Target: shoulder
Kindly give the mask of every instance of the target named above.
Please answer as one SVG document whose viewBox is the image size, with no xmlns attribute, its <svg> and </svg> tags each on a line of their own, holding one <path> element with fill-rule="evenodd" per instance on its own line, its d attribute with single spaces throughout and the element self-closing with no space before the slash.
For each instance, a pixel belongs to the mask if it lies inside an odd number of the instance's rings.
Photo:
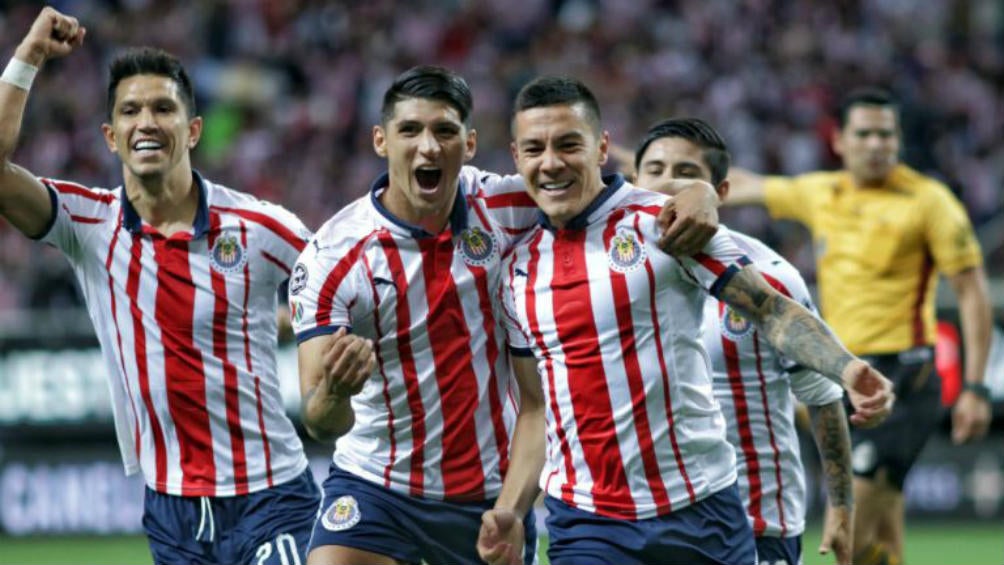
<svg viewBox="0 0 1004 565">
<path fill-rule="evenodd" d="M 325 222 L 317 231 L 313 239 L 318 250 L 326 251 L 338 254 L 346 251 L 371 238 L 380 228 L 374 217 L 375 212 L 372 205 L 369 201 L 369 195 L 365 195 L 345 206 Z"/>
<path fill-rule="evenodd" d="M 121 189 L 108 189 L 96 187 L 90 187 L 71 181 L 41 177 L 39 180 L 46 186 L 57 193 L 60 198 L 75 199 L 82 199 L 105 204 L 111 204 L 117 202 L 121 196 Z"/>
<path fill-rule="evenodd" d="M 892 177 L 892 187 L 898 190 L 907 191 L 922 199 L 937 202 L 941 202 L 945 200 L 957 200 L 949 187 L 943 182 L 933 177 L 921 173 L 905 165 L 898 165 L 894 171 Z"/>
<path fill-rule="evenodd" d="M 281 226 L 295 232 L 300 236 L 309 236 L 309 232 L 297 215 L 280 205 L 259 198 L 253 195 L 205 180 L 205 185 L 207 193 L 207 203 L 211 212 L 233 214 L 273 229 Z"/>
<path fill-rule="evenodd" d="M 626 182 L 623 187 L 618 191 L 620 198 L 614 209 L 629 213 L 653 216 L 657 215 L 667 201 L 671 200 L 671 197 L 664 194 L 639 188 Z"/>
</svg>

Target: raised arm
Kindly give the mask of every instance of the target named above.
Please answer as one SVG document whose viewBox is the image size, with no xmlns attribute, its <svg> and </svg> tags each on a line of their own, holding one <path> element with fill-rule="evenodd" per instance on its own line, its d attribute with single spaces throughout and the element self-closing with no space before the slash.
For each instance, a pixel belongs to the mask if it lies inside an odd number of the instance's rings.
<svg viewBox="0 0 1004 565">
<path fill-rule="evenodd" d="M 721 290 L 719 298 L 754 321 L 775 348 L 790 359 L 803 366 L 816 371 L 845 388 L 855 409 L 850 421 L 859 425 L 875 425 L 891 411 L 894 397 L 890 381 L 863 361 L 848 352 L 825 324 L 800 304 L 784 296 L 769 285 L 752 265 L 748 265 L 731 278 Z"/>
<path fill-rule="evenodd" d="M 298 358 L 301 394 L 301 415 L 303 424 L 311 437 L 322 442 L 328 442 L 347 433 L 351 430 L 355 420 L 350 400 L 352 395 L 360 393 L 376 365 L 372 342 L 367 339 L 349 334 L 341 327 L 334 335 L 314 337 L 298 345 Z"/>
<path fill-rule="evenodd" d="M 730 205 L 759 204 L 763 204 L 765 199 L 764 180 L 764 176 L 742 168 L 736 167 L 730 167 L 727 179 L 729 183 L 729 195 L 723 204 Z"/>
<path fill-rule="evenodd" d="M 853 550 L 853 524 L 854 520 L 853 481 L 850 440 L 845 411 L 841 400 L 837 400 L 824 405 L 808 407 L 812 419 L 814 437 L 820 456 L 827 495 L 827 503 L 824 520 L 823 535 L 819 549 L 823 555 L 831 550 L 835 553 L 836 562 L 841 565 L 850 564 Z"/>
<path fill-rule="evenodd" d="M 520 405 L 511 446 L 511 458 L 508 472 L 504 480 L 502 489 L 493 509 L 484 513 L 478 541 L 478 551 L 482 558 L 491 565 L 517 565 L 522 563 L 524 536 L 523 518 L 529 511 L 539 492 L 539 480 L 545 457 L 545 406 L 542 388 L 534 357 L 512 357 L 512 363 L 519 387 Z"/>
<path fill-rule="evenodd" d="M 67 55 L 82 43 L 86 30 L 80 26 L 75 18 L 64 15 L 50 7 L 44 7 L 17 48 L 0 81 L 0 197 L 0 214 L 24 234 L 33 237 L 40 236 L 51 220 L 53 212 L 49 195 L 43 185 L 28 171 L 9 161 L 16 148 L 31 83 L 35 73 L 49 59 Z"/>
<path fill-rule="evenodd" d="M 952 417 L 952 439 L 956 444 L 981 438 L 987 433 L 991 420 L 991 408 L 984 381 L 992 333 L 991 308 L 985 273 L 982 267 L 967 269 L 948 278 L 957 298 L 965 352 L 964 389 L 957 400 Z"/>
</svg>

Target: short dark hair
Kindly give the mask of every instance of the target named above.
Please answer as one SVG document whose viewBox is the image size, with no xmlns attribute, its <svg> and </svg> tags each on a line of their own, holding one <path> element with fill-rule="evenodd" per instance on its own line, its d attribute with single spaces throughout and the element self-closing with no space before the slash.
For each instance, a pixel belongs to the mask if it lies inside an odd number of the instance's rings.
<svg viewBox="0 0 1004 565">
<path fill-rule="evenodd" d="M 577 79 L 559 76 L 543 76 L 535 79 L 521 88 L 516 97 L 511 118 L 515 118 L 517 113 L 533 108 L 557 105 L 569 105 L 582 104 L 586 110 L 586 117 L 595 132 L 599 133 L 601 129 L 600 122 L 601 118 L 599 106 L 595 97 L 588 87 Z"/>
<path fill-rule="evenodd" d="M 457 110 L 464 125 L 468 126 L 473 107 L 472 95 L 469 85 L 461 76 L 450 70 L 439 66 L 424 65 L 410 68 L 396 77 L 393 83 L 384 94 L 381 112 L 381 121 L 386 125 L 393 117 L 396 103 L 407 98 L 420 98 L 440 101 L 448 104 Z"/>
<path fill-rule="evenodd" d="M 196 116 L 196 105 L 194 92 L 191 81 L 183 66 L 176 57 L 160 49 L 149 47 L 139 47 L 130 49 L 119 55 L 112 61 L 109 67 L 110 76 L 107 97 L 107 106 L 108 118 L 112 120 L 117 88 L 121 81 L 133 76 L 147 74 L 163 76 L 171 79 L 177 84 L 189 117 Z"/>
<path fill-rule="evenodd" d="M 652 142 L 662 138 L 682 138 L 695 144 L 703 150 L 703 158 L 711 173 L 711 183 L 716 187 L 726 179 L 730 163 L 730 156 L 726 143 L 720 135 L 710 124 L 698 118 L 676 118 L 663 120 L 652 125 L 647 131 L 635 152 L 635 170 L 639 169 L 643 156 Z"/>
<path fill-rule="evenodd" d="M 892 109 L 898 116 L 899 110 L 899 106 L 898 102 L 889 91 L 875 87 L 861 87 L 851 90 L 842 100 L 838 112 L 838 119 L 839 127 L 842 129 L 846 126 L 851 109 L 857 106 L 869 106 L 886 107 Z"/>
</svg>

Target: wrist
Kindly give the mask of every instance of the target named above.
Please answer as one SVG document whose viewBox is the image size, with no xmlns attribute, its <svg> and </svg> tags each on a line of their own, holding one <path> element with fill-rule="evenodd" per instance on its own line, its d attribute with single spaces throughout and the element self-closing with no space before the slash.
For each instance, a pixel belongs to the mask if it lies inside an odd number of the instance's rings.
<svg viewBox="0 0 1004 565">
<path fill-rule="evenodd" d="M 968 381 L 963 384 L 963 391 L 970 392 L 985 401 L 990 402 L 991 398 L 991 392 L 987 384 Z"/>
<path fill-rule="evenodd" d="M 15 50 L 13 57 L 22 61 L 27 64 L 40 68 L 45 63 L 45 55 L 43 50 L 36 48 L 31 45 L 22 43 Z"/>
<path fill-rule="evenodd" d="M 11 58 L 0 76 L 0 81 L 4 82 L 24 91 L 29 91 L 36 75 L 39 70 L 37 66 L 29 63 L 16 56 Z"/>
</svg>

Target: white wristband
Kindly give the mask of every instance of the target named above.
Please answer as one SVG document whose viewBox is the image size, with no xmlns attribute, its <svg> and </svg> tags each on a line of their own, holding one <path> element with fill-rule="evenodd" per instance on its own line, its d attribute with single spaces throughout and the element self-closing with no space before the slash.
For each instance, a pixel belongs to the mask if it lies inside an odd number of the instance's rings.
<svg viewBox="0 0 1004 565">
<path fill-rule="evenodd" d="M 0 76 L 0 80 L 28 92 L 39 69 L 35 66 L 24 62 L 16 58 L 12 58 Z"/>
</svg>

